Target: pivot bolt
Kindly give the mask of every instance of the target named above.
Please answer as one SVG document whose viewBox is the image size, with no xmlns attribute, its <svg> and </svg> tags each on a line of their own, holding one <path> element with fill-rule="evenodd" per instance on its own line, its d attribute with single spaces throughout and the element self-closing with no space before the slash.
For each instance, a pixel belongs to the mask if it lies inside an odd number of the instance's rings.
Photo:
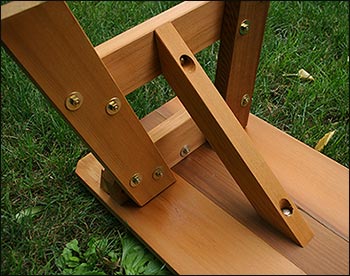
<svg viewBox="0 0 350 276">
<path fill-rule="evenodd" d="M 164 174 L 163 169 L 162 167 L 157 167 L 154 171 L 152 177 L 154 178 L 152 179 L 158 180 L 163 177 Z"/>
<path fill-rule="evenodd" d="M 180 152 L 180 156 L 183 157 L 184 157 L 190 153 L 190 149 L 188 145 L 184 145 Z"/>
<path fill-rule="evenodd" d="M 67 97 L 65 103 L 66 108 L 71 111 L 74 111 L 80 108 L 83 102 L 83 97 L 80 93 L 75 91 L 75 92 L 70 93 Z"/>
<path fill-rule="evenodd" d="M 243 20 L 240 26 L 240 30 L 239 30 L 241 35 L 246 35 L 249 31 L 250 25 L 250 21 L 249 21 L 245 19 L 246 20 Z"/>
<path fill-rule="evenodd" d="M 119 98 L 115 97 L 111 99 L 106 106 L 106 112 L 110 115 L 114 115 L 119 112 L 119 111 L 121 107 L 121 100 L 120 102 Z"/>
<path fill-rule="evenodd" d="M 241 105 L 242 107 L 246 107 L 249 103 L 250 102 L 250 98 L 249 94 L 244 94 L 241 100 Z"/>
<path fill-rule="evenodd" d="M 136 173 L 131 177 L 130 182 L 131 183 L 129 183 L 132 188 L 133 186 L 133 188 L 138 186 L 142 181 L 142 175 L 140 173 Z"/>
</svg>

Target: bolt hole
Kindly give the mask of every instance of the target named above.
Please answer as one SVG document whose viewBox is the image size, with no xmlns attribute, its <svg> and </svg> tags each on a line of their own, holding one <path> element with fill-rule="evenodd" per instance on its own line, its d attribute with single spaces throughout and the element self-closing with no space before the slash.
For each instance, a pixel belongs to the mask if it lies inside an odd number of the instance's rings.
<svg viewBox="0 0 350 276">
<path fill-rule="evenodd" d="M 184 69 L 185 70 L 189 72 L 193 72 L 195 70 L 195 66 L 194 62 L 190 57 L 186 55 L 182 55 L 180 58 L 180 61 L 181 65 Z"/>
<path fill-rule="evenodd" d="M 280 202 L 280 207 L 283 214 L 284 215 L 288 217 L 290 217 L 293 213 L 293 208 L 289 201 L 286 199 L 282 199 Z"/>
</svg>

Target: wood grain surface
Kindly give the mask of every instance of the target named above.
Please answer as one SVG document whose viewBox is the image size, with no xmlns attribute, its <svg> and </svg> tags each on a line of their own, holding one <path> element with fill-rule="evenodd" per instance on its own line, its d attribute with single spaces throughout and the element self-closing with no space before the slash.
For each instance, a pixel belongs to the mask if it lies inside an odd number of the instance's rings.
<svg viewBox="0 0 350 276">
<path fill-rule="evenodd" d="M 167 22 L 172 22 L 176 28 L 181 34 L 192 51 L 196 53 L 212 44 L 220 38 L 220 34 L 224 2 L 222 1 L 186 1 L 150 19 L 95 47 L 96 51 L 104 63 L 124 94 L 128 94 L 144 84 L 150 81 L 161 73 L 157 50 L 154 38 L 154 30 L 160 26 Z"/>
<path fill-rule="evenodd" d="M 292 197 L 299 207 L 326 227 L 348 241 L 349 237 L 349 169 L 336 162 L 325 155 L 319 152 L 252 114 L 250 114 L 248 124 L 245 130 L 254 145 L 285 189 Z M 170 101 L 145 117 L 140 121 L 148 132 L 159 124 L 159 120 L 163 121 L 177 113 L 182 109 L 185 110 L 179 99 L 176 97 Z M 192 135 L 183 134 L 188 141 L 195 141 L 202 137 L 202 133 L 196 133 L 192 130 Z M 181 129 L 180 125 L 177 129 Z"/>
<path fill-rule="evenodd" d="M 268 13 L 269 5 L 269 1 L 225 1 L 225 5 L 220 38 L 220 46 L 218 58 L 215 85 L 243 127 L 247 125 L 256 76 L 264 33 L 266 20 Z M 241 23 L 246 19 L 249 23 L 249 29 L 247 33 L 242 35 L 240 32 Z M 241 102 L 244 95 L 249 95 L 249 100 L 247 105 L 242 106 Z"/>
<path fill-rule="evenodd" d="M 100 188 L 100 176 L 102 167 L 91 153 L 79 161 L 76 171 L 78 175 L 97 198 L 114 214 L 127 224 L 133 232 L 149 246 L 160 258 L 164 260 L 173 271 L 179 274 L 213 275 L 242 274 L 252 275 L 257 274 L 279 275 L 288 274 L 305 274 L 303 271 L 238 222 L 176 174 L 176 183 L 167 189 L 147 204 L 141 208 L 131 202 L 120 205 L 114 201 L 111 197 Z"/>
<path fill-rule="evenodd" d="M 260 154 L 255 148 L 249 137 L 216 89 L 172 24 L 168 23 L 157 29 L 156 34 L 158 48 L 163 74 L 196 123 L 249 200 L 259 214 L 274 226 L 301 246 L 305 246 L 313 236 L 312 232 L 300 213 Z M 291 215 L 287 216 L 282 212 L 286 209 L 290 209 Z"/>
<path fill-rule="evenodd" d="M 62 115 L 73 127 L 100 160 L 120 182 L 126 193 L 140 205 L 144 204 L 175 181 L 169 169 L 111 76 L 98 56 L 90 42 L 67 6 L 64 2 L 45 2 L 5 18 L 1 22 L 1 38 L 6 46 L 24 68 L 37 85 Z M 68 110 L 65 104 L 67 98 L 73 91 L 78 91 L 82 96 L 80 108 L 74 111 Z M 112 116 L 106 113 L 106 106 L 113 97 L 118 97 L 121 103 L 120 111 Z M 129 186 L 130 180 L 135 173 L 141 174 L 143 179 L 136 188 Z M 163 177 L 156 181 L 151 175 L 157 167 L 163 167 Z M 2 7 L 3 15 L 7 9 L 14 4 L 10 2 Z"/>
</svg>

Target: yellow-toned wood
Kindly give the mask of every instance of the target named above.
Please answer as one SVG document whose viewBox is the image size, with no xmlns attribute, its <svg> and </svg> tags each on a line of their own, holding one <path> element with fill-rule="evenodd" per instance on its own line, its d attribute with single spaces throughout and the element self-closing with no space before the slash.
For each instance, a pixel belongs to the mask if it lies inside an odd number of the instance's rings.
<svg viewBox="0 0 350 276">
<path fill-rule="evenodd" d="M 269 1 L 225 1 L 225 8 L 222 23 L 220 43 L 215 84 L 218 90 L 225 99 L 231 109 L 244 128 L 247 125 L 256 76 L 265 26 L 269 5 Z M 245 20 L 249 21 L 249 31 L 245 34 L 240 33 L 241 24 Z M 240 104 L 244 95 L 249 95 L 249 100 L 245 106 Z"/>
<path fill-rule="evenodd" d="M 6 18 L 1 21 L 1 38 L 5 45 L 23 66 L 36 83 L 92 150 L 120 183 L 127 194 L 140 205 L 143 205 L 175 181 L 174 177 L 135 115 L 125 98 L 99 58 L 90 42 L 67 6 L 64 2 L 46 2 Z M 81 107 L 74 111 L 68 110 L 65 105 L 67 97 L 74 91 L 78 91 L 83 97 Z M 112 97 L 119 97 L 121 104 L 120 111 L 112 116 L 107 114 L 106 107 Z M 140 173 L 144 179 L 135 189 L 129 185 L 130 180 L 135 173 Z M 153 179 L 152 175 L 154 170 L 161 165 L 164 169 L 163 177 L 158 180 Z M 12 3 L 10 3 L 1 9 L 10 8 Z"/>
<path fill-rule="evenodd" d="M 1 6 L 1 20 L 5 20 L 7 18 L 30 9 L 34 7 L 42 4 L 47 1 L 13 1 L 13 2 L 5 4 Z"/>
<path fill-rule="evenodd" d="M 313 209 L 320 207 L 314 206 L 315 202 L 320 206 L 326 205 L 328 201 L 333 203 L 339 194 L 347 195 L 348 183 L 348 170 L 344 167 L 256 117 L 251 115 L 246 131 L 263 155 L 269 165 L 288 192 L 295 188 L 296 191 L 292 194 L 293 198 L 302 209 L 309 211 L 312 215 L 305 216 L 315 234 L 311 242 L 303 249 L 297 247 L 287 239 L 271 228 L 267 227 L 265 223 L 258 217 L 253 209 L 215 153 L 207 146 L 203 146 L 173 168 L 177 173 L 202 192 L 206 196 L 282 254 L 307 273 L 317 275 L 325 274 L 332 275 L 347 275 L 349 271 L 349 244 L 344 238 L 340 237 L 336 230 L 327 223 L 329 229 L 315 219 Z M 158 110 L 145 117 L 142 121 L 154 128 L 158 123 L 158 117 L 152 115 L 161 113 L 165 116 L 164 120 L 184 108 L 176 97 L 170 102 L 164 105 Z M 348 220 L 348 202 L 340 197 L 340 202 L 337 208 L 346 211 L 336 216 L 341 222 Z M 328 193 L 326 197 L 321 197 L 317 202 L 312 200 L 314 196 L 320 189 L 320 194 L 326 195 L 322 190 L 325 186 L 329 188 L 337 182 L 337 193 L 336 193 Z M 288 172 L 279 168 L 280 164 L 287 155 L 288 157 Z M 326 212 L 337 212 L 330 204 L 321 215 L 327 217 Z M 309 190 L 308 198 L 304 198 L 304 189 Z M 299 163 L 307 168 L 303 170 L 298 169 Z M 272 141 L 276 141 L 282 148 L 278 149 Z M 319 175 L 319 169 L 329 176 Z M 301 153 L 295 156 L 293 152 Z M 312 165 L 317 163 L 319 167 Z M 319 185 L 314 185 L 315 181 Z"/>
<path fill-rule="evenodd" d="M 248 136 L 201 67 L 188 47 L 171 23 L 167 23 L 156 30 L 156 36 L 160 60 L 163 74 L 216 152 L 258 213 L 274 226 L 301 246 L 305 246 L 313 236 L 312 232 L 293 202 L 289 197 L 269 167 L 255 148 Z M 291 215 L 283 214 L 286 209 L 290 210 Z"/>
<path fill-rule="evenodd" d="M 207 144 L 205 144 L 172 169 L 181 176 L 224 210 L 244 225 L 303 270 L 305 273 L 313 275 L 349 275 L 349 242 L 336 234 L 333 230 L 326 227 L 311 216 L 304 213 L 304 216 L 314 232 L 314 237 L 306 247 L 300 248 L 272 228 L 266 227 L 266 223 L 259 218 L 254 209 L 249 203 L 216 154 Z M 247 128 L 254 132 L 259 132 L 259 128 L 250 125 L 255 118 L 250 117 Z M 296 176 L 299 170 L 292 169 L 292 173 L 285 173 L 289 178 L 293 172 Z M 303 181 L 304 187 L 312 186 L 312 183 Z M 265 123 L 260 120 L 256 122 L 258 126 Z M 286 138 L 285 143 L 291 142 L 291 138 Z M 289 162 L 295 162 L 298 160 L 293 160 Z M 347 204 L 341 207 L 346 208 Z M 274 137 L 270 135 L 270 140 Z M 280 174 L 284 173 L 283 169 Z"/>
<path fill-rule="evenodd" d="M 192 51 L 196 53 L 210 45 L 220 38 L 221 23 L 224 3 L 220 1 L 186 1 L 174 7 L 115 37 L 95 47 L 98 54 L 118 84 L 123 93 L 127 94 L 158 76 L 161 72 L 153 33 L 155 29 L 167 22 L 172 22 L 176 28 L 180 33 Z"/>
<path fill-rule="evenodd" d="M 347 169 L 334 161 L 251 114 L 246 129 L 249 136 L 279 180 L 281 184 L 292 197 L 299 207 L 311 215 L 304 215 L 313 230 L 315 235 L 311 242 L 304 248 L 297 248 L 294 244 L 271 228 L 267 227 L 265 223 L 259 218 L 216 154 L 207 146 L 203 146 L 173 168 L 176 172 L 218 205 L 264 240 L 308 274 L 321 275 L 347 275 L 349 271 L 349 247 L 348 238 L 335 228 L 332 224 L 336 225 L 340 223 L 347 227 L 343 231 L 348 227 L 348 195 L 349 175 Z M 162 106 L 161 113 L 169 117 L 184 108 L 178 99 L 174 97 L 172 101 Z M 158 110 L 144 118 L 141 122 L 154 127 L 159 123 L 152 117 Z M 329 192 L 332 187 L 336 187 L 334 192 Z M 316 215 L 315 210 L 323 211 Z M 337 214 L 333 217 L 328 217 L 332 213 Z M 308 194 L 306 196 L 304 190 L 308 190 Z M 286 164 L 287 170 L 283 169 Z M 331 223 L 332 218 L 335 222 Z"/>
<path fill-rule="evenodd" d="M 96 97 L 100 110 L 105 107 L 101 96 L 111 96 L 103 89 L 112 88 L 114 94 L 121 95 L 123 107 L 127 104 L 122 95 L 130 92 L 131 87 L 137 87 L 160 73 L 158 57 L 153 38 L 153 30 L 170 20 L 194 53 L 216 40 L 219 34 L 223 3 L 194 2 L 181 4 L 169 12 L 147 22 L 140 28 L 133 28 L 117 42 L 113 39 L 97 49 L 108 49 L 107 57 L 111 57 L 117 53 L 130 53 L 130 59 L 123 59 L 124 64 L 143 65 L 140 73 L 132 80 L 125 82 L 125 91 L 121 91 L 113 82 L 100 61 L 96 61 L 96 53 L 92 55 L 85 42 L 81 44 L 79 39 L 87 37 L 78 32 L 65 31 L 77 22 L 72 19 L 65 21 L 64 30 L 49 21 L 59 19 L 48 15 L 38 18 L 51 23 L 43 25 L 56 28 L 53 34 L 45 36 L 43 41 L 38 40 L 39 35 L 29 36 L 34 40 L 19 47 L 15 31 L 8 35 L 16 47 L 16 53 L 21 59 L 29 48 L 31 56 L 23 60 L 34 76 L 36 82 L 52 90 L 48 96 L 63 115 L 72 114 L 67 119 L 73 126 L 81 124 L 87 130 L 80 133 L 87 143 L 93 139 L 98 139 L 94 146 L 98 153 L 104 143 L 120 139 L 110 126 L 131 130 L 133 135 L 127 134 L 122 142 L 128 153 L 135 143 L 153 147 L 153 140 L 167 164 L 174 167 L 187 181 L 176 175 L 177 183 L 170 187 L 144 207 L 139 208 L 131 202 L 121 205 L 126 199 L 117 185 L 114 175 L 104 168 L 93 156 L 89 155 L 78 163 L 77 172 L 87 185 L 110 210 L 129 225 L 147 244 L 177 272 L 187 274 L 244 274 L 296 274 L 305 272 L 311 274 L 349 274 L 348 257 L 349 209 L 348 170 L 326 157 L 252 115 L 246 131 L 253 144 L 281 183 L 297 204 L 315 233 L 315 237 L 305 249 L 299 248 L 259 220 L 256 214 L 216 155 L 208 146 L 204 146 L 180 163 L 179 148 L 184 144 L 193 144 L 192 151 L 204 142 L 204 136 L 176 98 L 142 120 L 143 125 L 150 135 L 150 140 L 139 125 L 134 126 L 135 117 L 121 113 L 129 123 L 117 125 L 108 115 L 107 120 L 91 106 Z M 8 23 L 12 17 L 26 18 L 33 8 L 47 14 L 46 4 L 32 2 L 21 5 L 10 3 L 2 7 L 2 31 L 5 23 L 14 30 L 19 26 L 30 33 L 37 25 L 27 27 L 22 21 Z M 90 91 L 86 99 L 84 92 L 84 103 L 80 110 L 69 112 L 63 108 L 66 94 L 61 91 L 71 90 L 77 82 L 79 90 Z M 63 58 L 74 65 L 68 68 L 62 65 L 52 44 L 62 46 L 55 36 L 69 38 L 74 34 L 78 34 L 64 50 Z M 142 59 L 142 50 L 152 48 L 151 58 Z M 106 64 L 112 71 L 118 66 L 111 58 Z M 126 160 L 121 156 L 120 166 L 131 164 L 134 160 Z M 42 52 L 47 60 L 34 67 Z M 91 113 L 87 120 L 74 115 Z M 101 131 L 111 137 L 99 139 Z M 77 73 L 74 64 L 80 69 L 84 78 Z M 88 71 L 92 67 L 98 69 L 96 74 Z M 152 35 L 151 47 L 146 43 Z M 101 79 L 107 83 L 92 83 Z M 116 76 L 121 73 L 116 70 L 112 73 Z M 203 194 L 192 188 L 190 184 L 200 190 Z M 126 72 L 134 71 L 131 65 Z M 149 159 L 138 160 L 148 163 Z M 150 65 L 156 63 L 156 70 Z M 74 55 L 81 59 L 76 62 Z M 231 73 L 227 79 L 235 77 Z M 107 148 L 110 154 L 110 143 Z M 126 154 L 125 148 L 121 154 Z"/>
<path fill-rule="evenodd" d="M 202 133 L 198 128 L 189 115 L 184 109 L 180 110 L 149 131 L 148 133 L 152 140 L 158 148 L 169 167 L 173 166 L 188 155 L 181 155 L 182 150 L 185 146 L 191 151 L 189 152 L 193 151 L 205 142 L 205 138 Z"/>
<path fill-rule="evenodd" d="M 305 274 L 301 269 L 284 257 L 204 196 L 180 177 L 176 175 L 177 182 L 140 209 L 131 202 L 120 205 L 101 189 L 99 183 L 102 165 L 90 154 L 79 161 L 76 172 L 86 185 L 108 209 L 123 221 L 146 243 L 151 247 L 153 251 L 165 261 L 171 269 L 180 274 L 212 275 L 243 274 L 253 275 L 258 274 L 275 274 L 279 275 L 286 274 Z"/>
<path fill-rule="evenodd" d="M 314 218 L 332 231 L 343 237 L 345 240 L 349 240 L 349 170 L 343 166 L 319 152 L 255 116 L 251 113 L 248 124 L 245 130 L 255 146 L 284 188 L 291 196 L 300 208 L 308 213 Z M 154 128 L 159 124 L 157 115 L 162 114 L 162 121 L 185 109 L 177 97 L 142 119 L 141 121 L 148 131 Z M 182 131 L 183 126 L 179 124 L 178 131 L 181 131 L 187 140 L 194 141 L 200 138 L 203 134 L 189 135 Z M 161 139 L 171 139 L 171 134 L 166 137 Z M 218 173 L 213 173 L 212 176 L 217 177 Z M 189 130 L 190 133 L 196 133 L 192 130 Z M 207 186 L 213 181 L 209 180 Z M 162 152 L 162 148 L 158 149 Z"/>
<path fill-rule="evenodd" d="M 257 149 L 264 157 L 266 161 L 288 192 L 295 200 L 298 205 L 328 228 L 342 236 L 344 239 L 349 240 L 349 169 L 343 166 L 319 152 L 274 127 L 253 115 L 251 115 L 246 129 L 247 133 L 252 140 Z"/>
</svg>

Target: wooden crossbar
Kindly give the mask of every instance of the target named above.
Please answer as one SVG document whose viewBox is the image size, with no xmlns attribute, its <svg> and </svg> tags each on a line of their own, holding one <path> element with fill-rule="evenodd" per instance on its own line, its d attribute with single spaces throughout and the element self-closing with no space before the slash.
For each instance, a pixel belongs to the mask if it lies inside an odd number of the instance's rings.
<svg viewBox="0 0 350 276">
<path fill-rule="evenodd" d="M 139 87 L 161 74 L 160 65 L 154 37 L 154 30 L 167 22 L 172 22 L 184 39 L 194 53 L 199 52 L 221 38 L 220 35 L 222 20 L 222 16 L 224 9 L 224 2 L 220 1 L 186 1 L 150 19 L 95 47 L 96 51 L 118 84 L 121 90 L 125 95 L 130 93 Z"/>
</svg>

